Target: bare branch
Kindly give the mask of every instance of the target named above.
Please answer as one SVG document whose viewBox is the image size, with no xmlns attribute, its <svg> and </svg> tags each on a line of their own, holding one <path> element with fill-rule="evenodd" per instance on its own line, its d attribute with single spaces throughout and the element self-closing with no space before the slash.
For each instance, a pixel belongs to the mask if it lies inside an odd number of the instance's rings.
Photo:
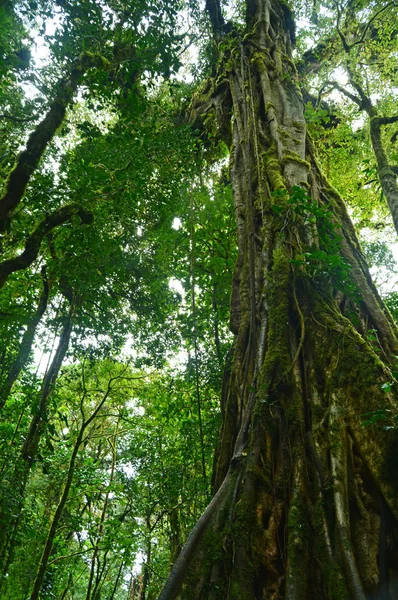
<svg viewBox="0 0 398 600">
<path fill-rule="evenodd" d="M 344 49 L 346 53 L 349 53 L 350 49 L 350 47 L 346 40 L 346 39 L 340 28 L 341 14 L 340 4 L 335 0 L 334 1 L 334 3 L 336 7 L 337 15 L 336 30 L 339 36 L 342 43 Z"/>
<path fill-rule="evenodd" d="M 324 93 L 329 93 L 334 89 L 336 89 L 342 93 L 347 97 L 353 101 L 355 103 L 362 109 L 363 109 L 363 105 L 361 100 L 359 97 L 352 93 L 342 86 L 335 81 L 327 81 L 323 87 L 320 91 L 320 96 L 324 92 L 327 85 L 328 85 L 332 86 Z"/>
</svg>

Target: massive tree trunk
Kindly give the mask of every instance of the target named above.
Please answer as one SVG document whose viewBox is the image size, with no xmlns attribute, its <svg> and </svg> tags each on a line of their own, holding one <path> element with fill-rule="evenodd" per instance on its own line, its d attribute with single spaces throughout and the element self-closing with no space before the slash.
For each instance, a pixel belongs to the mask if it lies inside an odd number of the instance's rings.
<svg viewBox="0 0 398 600">
<path fill-rule="evenodd" d="M 294 66 L 291 60 L 292 24 L 290 9 L 274 0 L 247 0 L 246 30 L 242 36 L 219 34 L 224 27 L 214 2 L 206 2 L 222 50 L 216 75 L 198 99 L 201 109 L 217 114 L 221 130 L 230 134 L 231 176 L 236 212 L 239 254 L 233 283 L 230 327 L 235 334 L 234 355 L 224 381 L 222 401 L 223 424 L 215 463 L 214 498 L 189 537 L 159 598 L 190 599 L 271 600 L 398 598 L 398 505 L 396 477 L 398 437 L 395 431 L 361 424 L 364 414 L 386 408 L 396 411 L 395 385 L 380 387 L 393 379 L 390 370 L 398 349 L 395 326 L 372 283 L 360 246 L 340 195 L 325 181 L 307 134 Z"/>
</svg>

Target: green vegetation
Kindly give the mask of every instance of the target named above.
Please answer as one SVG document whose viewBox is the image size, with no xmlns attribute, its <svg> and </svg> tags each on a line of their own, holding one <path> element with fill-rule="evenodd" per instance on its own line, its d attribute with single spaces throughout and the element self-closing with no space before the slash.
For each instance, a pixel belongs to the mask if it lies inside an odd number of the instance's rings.
<svg viewBox="0 0 398 600">
<path fill-rule="evenodd" d="M 396 492 L 396 447 L 398 424 L 398 305 L 396 253 L 398 136 L 396 64 L 398 29 L 396 3 L 359 2 L 283 3 L 276 0 L 207 1 L 205 9 L 188 0 L 5 0 L 0 9 L 0 600 L 186 600 L 273 598 L 277 600 L 394 598 L 397 589 L 398 507 Z"/>
</svg>

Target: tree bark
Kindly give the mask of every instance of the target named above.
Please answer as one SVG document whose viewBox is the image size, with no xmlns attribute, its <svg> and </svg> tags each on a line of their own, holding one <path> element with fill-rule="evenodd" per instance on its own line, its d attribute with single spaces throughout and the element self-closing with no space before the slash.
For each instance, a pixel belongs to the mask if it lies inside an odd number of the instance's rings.
<svg viewBox="0 0 398 600">
<path fill-rule="evenodd" d="M 390 369 L 398 348 L 396 328 L 371 279 L 354 230 L 341 197 L 324 179 L 307 133 L 295 68 L 291 60 L 292 34 L 290 9 L 274 0 L 251 0 L 247 2 L 247 27 L 243 36 L 224 37 L 217 74 L 192 112 L 215 111 L 224 132 L 227 118 L 231 124 L 230 171 L 236 214 L 239 253 L 234 277 L 231 304 L 231 324 L 235 336 L 233 360 L 223 385 L 223 424 L 213 480 L 215 496 L 190 535 L 158 599 L 249 600 L 361 599 L 397 596 L 397 567 L 393 560 L 398 548 L 398 505 L 395 480 L 397 432 L 361 425 L 363 413 L 397 407 L 396 389 L 384 394 L 380 385 L 392 379 Z M 387 538 L 384 528 L 383 505 L 391 527 Z M 366 334 L 372 328 L 378 340 L 373 346 Z"/>
<path fill-rule="evenodd" d="M 61 519 L 69 494 L 72 484 L 75 471 L 75 466 L 81 444 L 87 437 L 84 440 L 84 435 L 87 428 L 96 417 L 108 398 L 110 393 L 110 386 L 107 391 L 89 418 L 84 418 L 84 402 L 86 394 L 84 392 L 81 399 L 80 408 L 82 416 L 82 423 L 76 439 L 70 460 L 65 485 L 55 512 L 53 517 L 41 558 L 30 600 L 38 600 L 54 542 L 59 523 Z M 114 459 L 112 465 L 112 474 L 114 469 Z"/>
<path fill-rule="evenodd" d="M 110 65 L 103 57 L 84 51 L 75 61 L 70 72 L 64 78 L 60 79 L 57 85 L 57 93 L 49 108 L 48 113 L 31 134 L 28 140 L 26 148 L 19 156 L 17 162 L 6 183 L 5 193 L 0 200 L 0 232 L 6 231 L 11 214 L 22 200 L 25 190 L 47 147 L 63 121 L 67 110 L 82 79 L 87 70 L 93 67 L 110 69 Z"/>
<path fill-rule="evenodd" d="M 32 419 L 25 441 L 21 450 L 21 456 L 30 467 L 36 459 L 39 443 L 47 422 L 47 416 L 49 402 L 51 395 L 53 389 L 68 349 L 73 325 L 73 315 L 75 307 L 72 302 L 64 323 L 57 349 L 47 374 L 45 375 L 42 386 L 39 405 Z"/>
<path fill-rule="evenodd" d="M 25 331 L 16 357 L 11 366 L 4 382 L 0 389 L 0 409 L 4 407 L 13 386 L 27 362 L 31 353 L 37 327 L 46 310 L 49 296 L 49 284 L 45 268 L 42 269 L 43 289 L 35 313 L 29 322 Z"/>
<path fill-rule="evenodd" d="M 92 213 L 75 204 L 71 204 L 61 208 L 45 218 L 36 228 L 26 240 L 24 251 L 16 257 L 8 259 L 0 263 L 0 289 L 4 286 L 10 274 L 20 270 L 23 270 L 30 266 L 38 257 L 43 239 L 55 228 L 67 222 L 72 220 L 74 216 L 78 215 L 83 223 L 92 223 L 93 219 Z"/>
</svg>

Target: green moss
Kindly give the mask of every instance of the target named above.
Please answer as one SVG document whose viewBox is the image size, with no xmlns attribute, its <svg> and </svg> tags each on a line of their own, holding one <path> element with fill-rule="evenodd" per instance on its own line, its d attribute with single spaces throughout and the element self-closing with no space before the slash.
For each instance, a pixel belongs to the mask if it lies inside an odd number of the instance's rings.
<svg viewBox="0 0 398 600">
<path fill-rule="evenodd" d="M 309 534 L 310 528 L 310 523 L 308 517 L 304 497 L 298 492 L 293 498 L 289 513 L 287 526 L 288 534 L 288 543 L 287 547 L 288 561 L 288 569 L 287 588 L 295 591 L 294 598 L 305 600 L 307 597 L 307 582 L 309 558 L 310 538 Z"/>
<path fill-rule="evenodd" d="M 309 170 L 311 166 L 309 162 L 301 158 L 298 154 L 290 152 L 291 153 L 286 153 L 282 160 L 282 163 L 285 164 L 288 162 L 293 162 L 304 165 L 305 165 Z"/>
<path fill-rule="evenodd" d="M 342 200 L 340 195 L 339 193 L 334 187 L 330 186 L 324 186 L 326 187 L 322 187 L 322 191 L 328 199 L 331 204 L 335 206 L 340 204 Z M 337 203 L 336 205 L 336 201 L 337 199 Z"/>
<path fill-rule="evenodd" d="M 282 189 L 286 188 L 284 180 L 282 175 L 281 166 L 277 155 L 275 146 L 271 146 L 271 148 L 266 151 L 262 153 L 264 160 L 265 168 L 265 172 L 271 184 L 272 190 Z"/>
<path fill-rule="evenodd" d="M 292 121 L 291 121 L 294 128 L 298 129 L 296 130 L 304 131 L 305 129 L 305 121 L 296 120 L 292 119 Z"/>
<path fill-rule="evenodd" d="M 83 51 L 79 56 L 79 62 L 82 69 L 84 71 L 87 69 L 95 67 L 100 68 L 105 70 L 109 68 L 112 64 L 107 59 L 99 54 L 97 54 L 87 51 Z"/>
<path fill-rule="evenodd" d="M 294 63 L 291 59 L 287 54 L 283 53 L 283 61 L 285 66 L 288 65 L 293 73 L 296 74 L 296 68 Z"/>
<path fill-rule="evenodd" d="M 351 596 L 348 590 L 344 575 L 343 570 L 338 564 L 334 562 L 328 567 L 324 568 L 324 572 L 325 582 L 327 587 L 328 593 L 328 597 L 331 600 L 350 600 Z"/>
<path fill-rule="evenodd" d="M 282 139 L 287 140 L 291 139 L 290 133 L 284 129 L 279 126 L 278 128 L 278 132 L 280 136 Z"/>
<path fill-rule="evenodd" d="M 367 343 L 348 323 L 343 336 L 340 336 L 337 351 L 340 358 L 339 360 L 338 367 L 334 370 L 331 382 L 336 388 L 340 388 L 348 390 L 353 389 L 362 397 L 364 392 L 375 386 L 378 374 L 383 367 L 380 360 Z"/>
<path fill-rule="evenodd" d="M 291 365 L 291 359 L 288 344 L 288 332 L 290 289 L 290 262 L 285 249 L 281 247 L 275 250 L 273 256 L 273 264 L 271 278 L 269 285 L 269 317 L 268 348 L 260 377 L 260 384 L 259 389 L 261 393 L 265 392 L 276 373 L 287 373 Z"/>
</svg>

